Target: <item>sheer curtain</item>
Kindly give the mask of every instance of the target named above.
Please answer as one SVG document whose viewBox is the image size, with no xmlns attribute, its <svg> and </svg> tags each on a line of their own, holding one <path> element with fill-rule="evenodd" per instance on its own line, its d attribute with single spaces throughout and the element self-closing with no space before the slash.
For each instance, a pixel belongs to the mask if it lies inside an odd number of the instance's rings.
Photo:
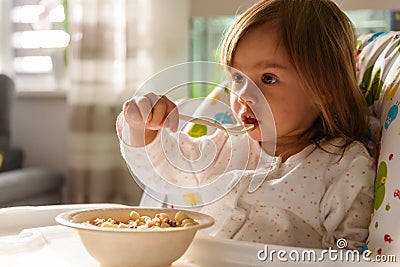
<svg viewBox="0 0 400 267">
<path fill-rule="evenodd" d="M 115 131 L 115 120 L 125 99 L 131 97 L 143 81 L 164 68 L 187 61 L 188 56 L 189 30 L 189 0 L 69 0 L 69 15 L 71 42 L 69 59 L 71 86 L 68 97 L 69 117 L 68 150 L 68 202 L 112 202 L 137 204 L 141 196 L 141 191 L 132 178 L 120 154 L 118 141 Z"/>
</svg>

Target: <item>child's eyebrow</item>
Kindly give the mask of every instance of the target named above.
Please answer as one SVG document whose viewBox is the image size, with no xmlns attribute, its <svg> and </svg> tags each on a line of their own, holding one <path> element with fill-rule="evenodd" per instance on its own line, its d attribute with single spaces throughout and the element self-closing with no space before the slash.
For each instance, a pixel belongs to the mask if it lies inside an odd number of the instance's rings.
<svg viewBox="0 0 400 267">
<path fill-rule="evenodd" d="M 254 65 L 256 68 L 275 68 L 279 69 L 288 70 L 289 68 L 287 65 L 281 64 L 280 63 L 267 60 L 263 60 L 258 62 Z"/>
</svg>

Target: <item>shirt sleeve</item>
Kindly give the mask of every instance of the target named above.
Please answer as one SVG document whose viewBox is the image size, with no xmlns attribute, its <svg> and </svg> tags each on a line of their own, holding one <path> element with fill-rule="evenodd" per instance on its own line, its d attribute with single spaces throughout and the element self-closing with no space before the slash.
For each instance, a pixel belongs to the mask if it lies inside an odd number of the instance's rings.
<svg viewBox="0 0 400 267">
<path fill-rule="evenodd" d="M 322 238 L 322 246 L 326 248 L 330 247 L 335 248 L 356 249 L 360 250 L 368 235 L 368 230 L 370 219 L 372 213 L 373 197 L 373 189 L 375 173 L 375 165 L 373 159 L 361 151 L 353 151 L 353 155 L 359 153 L 358 156 L 343 156 L 337 166 L 344 165 L 344 167 L 338 176 L 330 178 L 329 186 L 320 204 L 320 213 L 323 227 L 325 228 Z M 340 239 L 346 239 L 344 247 L 342 242 L 338 248 L 336 243 Z"/>
<path fill-rule="evenodd" d="M 221 131 L 217 131 L 212 134 L 194 138 L 183 132 L 177 133 L 173 133 L 166 129 L 160 130 L 153 142 L 143 147 L 134 147 L 129 145 L 129 131 L 124 126 L 119 131 L 121 153 L 131 171 L 142 183 L 156 185 L 162 180 L 178 186 L 193 187 L 204 185 L 212 182 L 225 172 L 235 169 L 245 170 L 251 165 L 255 165 L 256 160 L 253 156 L 249 161 L 249 154 L 252 146 L 246 135 L 238 136 L 229 136 L 225 133 Z M 240 150 L 241 153 L 233 153 Z"/>
</svg>

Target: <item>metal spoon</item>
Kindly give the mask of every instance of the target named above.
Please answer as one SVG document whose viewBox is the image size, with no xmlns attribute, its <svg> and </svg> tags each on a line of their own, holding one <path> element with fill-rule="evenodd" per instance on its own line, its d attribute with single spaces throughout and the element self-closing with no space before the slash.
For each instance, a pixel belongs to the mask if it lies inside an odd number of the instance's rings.
<svg viewBox="0 0 400 267">
<path fill-rule="evenodd" d="M 226 127 L 225 127 L 220 124 L 216 123 L 213 121 L 209 119 L 192 117 L 187 115 L 179 114 L 179 119 L 188 122 L 200 124 L 213 127 L 224 131 L 228 133 L 236 135 L 241 134 L 243 134 L 253 129 L 254 128 L 254 124 L 243 124 L 238 126 Z"/>
</svg>

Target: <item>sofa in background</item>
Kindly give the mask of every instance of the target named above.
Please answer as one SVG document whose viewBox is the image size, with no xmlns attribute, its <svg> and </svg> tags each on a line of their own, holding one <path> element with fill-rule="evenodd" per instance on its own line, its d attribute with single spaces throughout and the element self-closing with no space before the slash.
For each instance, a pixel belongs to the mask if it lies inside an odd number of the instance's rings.
<svg viewBox="0 0 400 267">
<path fill-rule="evenodd" d="M 6 75 L 0 74 L 0 208 L 5 207 L 28 205 L 40 205 L 61 204 L 63 199 L 64 177 L 62 173 L 46 168 L 24 168 L 23 163 L 24 155 L 22 149 L 11 147 L 10 140 L 10 130 L 11 112 L 15 94 L 15 86 L 13 80 Z"/>
</svg>

